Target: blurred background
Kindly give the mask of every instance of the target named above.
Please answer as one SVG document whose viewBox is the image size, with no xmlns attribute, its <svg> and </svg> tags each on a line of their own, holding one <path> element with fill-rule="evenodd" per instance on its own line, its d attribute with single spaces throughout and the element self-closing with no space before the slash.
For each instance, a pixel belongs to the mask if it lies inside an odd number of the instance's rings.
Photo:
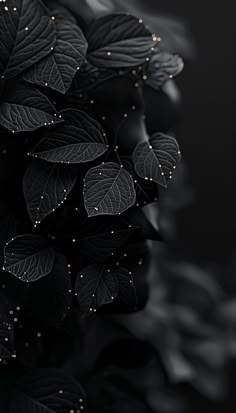
<svg viewBox="0 0 236 413">
<path fill-rule="evenodd" d="M 198 2 L 163 0 L 150 0 L 151 6 L 162 12 L 180 17 L 186 22 L 195 44 L 195 55 L 192 60 L 185 59 L 185 71 L 177 78 L 177 82 L 182 89 L 184 105 L 184 119 L 178 131 L 177 135 L 182 148 L 183 157 L 189 170 L 189 177 L 195 192 L 195 202 L 179 214 L 179 235 L 186 248 L 194 250 L 198 256 L 204 259 L 208 258 L 218 260 L 224 259 L 233 248 L 235 243 L 235 231 L 236 227 L 234 185 L 235 176 L 234 155 L 235 124 L 234 120 L 235 104 L 235 60 L 233 56 L 233 45 L 235 37 L 234 17 L 235 13 L 235 3 L 230 1 L 225 2 L 223 8 L 221 2 L 208 1 L 203 3 Z"/>
</svg>

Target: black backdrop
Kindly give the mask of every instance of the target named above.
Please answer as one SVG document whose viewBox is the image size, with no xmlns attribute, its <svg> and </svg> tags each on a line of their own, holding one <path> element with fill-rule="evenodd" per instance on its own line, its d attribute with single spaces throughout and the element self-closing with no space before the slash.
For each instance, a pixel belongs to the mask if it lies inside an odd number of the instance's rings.
<svg viewBox="0 0 236 413">
<path fill-rule="evenodd" d="M 209 0 L 202 2 L 184 0 L 180 1 L 166 0 L 153 1 L 153 7 L 163 11 L 172 13 L 185 19 L 194 37 L 197 49 L 196 62 L 186 64 L 184 73 L 180 76 L 179 83 L 184 93 L 185 115 L 184 122 L 178 134 L 179 141 L 182 145 L 182 152 L 190 171 L 190 178 L 196 193 L 196 201 L 193 207 L 182 213 L 179 225 L 182 240 L 186 243 L 186 247 L 196 251 L 199 256 L 217 259 L 224 256 L 233 249 L 235 241 L 236 217 L 235 198 L 234 194 L 236 173 L 235 154 L 235 83 L 235 21 L 236 9 L 235 2 L 231 1 L 220 2 Z"/>
</svg>

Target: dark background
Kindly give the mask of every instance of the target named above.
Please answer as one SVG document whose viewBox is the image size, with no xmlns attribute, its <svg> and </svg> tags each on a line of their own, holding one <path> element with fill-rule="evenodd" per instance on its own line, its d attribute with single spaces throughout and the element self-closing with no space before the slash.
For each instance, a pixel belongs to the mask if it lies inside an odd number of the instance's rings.
<svg viewBox="0 0 236 413">
<path fill-rule="evenodd" d="M 178 81 L 183 93 L 185 114 L 184 122 L 178 132 L 178 139 L 182 148 L 182 153 L 190 172 L 190 180 L 195 192 L 195 204 L 181 213 L 179 224 L 180 236 L 186 248 L 197 251 L 198 256 L 218 260 L 231 253 L 235 243 L 236 215 L 234 190 L 235 184 L 235 122 L 235 62 L 234 58 L 235 42 L 235 25 L 236 7 L 234 2 L 227 1 L 223 3 L 208 0 L 204 2 L 162 0 L 153 2 L 153 8 L 183 18 L 187 23 L 196 45 L 197 53 L 195 61 L 191 62 L 186 62 L 185 69 Z"/>
</svg>

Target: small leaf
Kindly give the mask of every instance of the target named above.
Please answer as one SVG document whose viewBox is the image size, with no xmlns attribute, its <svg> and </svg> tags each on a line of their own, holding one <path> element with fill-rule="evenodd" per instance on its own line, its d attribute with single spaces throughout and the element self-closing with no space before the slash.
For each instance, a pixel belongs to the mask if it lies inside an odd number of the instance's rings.
<svg viewBox="0 0 236 413">
<path fill-rule="evenodd" d="M 37 369 L 25 376 L 20 380 L 16 389 L 12 396 L 10 409 L 10 413 L 28 413 L 26 412 L 44 413 L 48 412 L 53 413 L 78 412 L 84 410 L 84 403 L 85 395 L 83 390 L 79 383 L 71 376 L 68 373 L 61 369 L 47 368 L 49 369 Z"/>
<path fill-rule="evenodd" d="M 72 301 L 72 291 L 71 278 L 66 258 L 63 255 L 57 254 L 55 260 L 52 272 L 47 276 L 37 282 L 36 289 L 32 291 L 31 297 L 31 305 L 32 311 L 37 317 L 37 318 L 50 325 L 56 325 L 62 322 L 62 321 L 66 316 Z"/>
<path fill-rule="evenodd" d="M 86 315 L 90 312 L 94 311 L 95 312 L 102 306 L 110 303 L 114 301 L 118 294 L 118 284 L 117 280 L 116 273 L 113 269 L 103 265 L 90 265 L 82 270 L 77 277 L 75 288 L 80 307 L 81 312 Z"/>
<path fill-rule="evenodd" d="M 88 233 L 83 236 L 79 237 L 79 247 L 80 253 L 84 256 L 91 262 L 99 262 L 103 263 L 111 259 L 111 258 L 128 240 L 136 232 L 136 228 L 133 226 L 128 226 L 128 224 L 124 222 L 117 225 L 115 224 L 110 224 L 107 222 L 101 225 L 95 223 L 91 224 L 94 228 L 93 233 L 89 234 Z"/>
<path fill-rule="evenodd" d="M 133 153 L 132 157 L 136 172 L 140 177 L 149 180 L 153 181 L 165 187 L 167 186 L 169 179 L 171 179 L 173 171 L 176 167 L 181 158 L 179 147 L 177 141 L 173 137 L 163 134 L 160 133 L 153 135 L 149 142 L 140 142 L 136 147 Z"/>
<path fill-rule="evenodd" d="M 24 75 L 24 79 L 32 83 L 51 88 L 63 94 L 69 89 L 76 72 L 81 66 L 85 57 L 87 48 L 87 43 L 82 32 L 78 26 L 69 22 L 61 22 L 56 23 L 57 39 L 55 46 L 52 53 L 37 63 Z"/>
<path fill-rule="evenodd" d="M 177 55 L 173 55 L 169 53 L 165 52 L 159 52 L 159 51 L 153 55 L 150 61 L 149 67 L 148 68 L 146 84 L 156 90 L 158 90 L 170 79 L 178 75 L 183 70 L 184 64 L 182 58 Z"/>
<path fill-rule="evenodd" d="M 53 249 L 49 247 L 46 241 L 39 236 L 28 234 L 15 237 L 13 240 L 6 244 L 4 252 L 4 270 L 12 274 L 23 282 L 34 282 L 50 273 L 52 269 L 55 257 L 55 253 Z"/>
<path fill-rule="evenodd" d="M 118 215 L 125 211 L 135 203 L 136 197 L 133 180 L 129 172 L 119 165 L 111 162 L 109 163 L 105 163 L 89 170 L 85 177 L 84 198 L 85 206 L 89 217 L 97 215 Z"/>
<path fill-rule="evenodd" d="M 8 88 L 2 97 L 2 101 L 0 101 L 0 124 L 6 128 L 13 132 L 32 131 L 37 129 L 43 126 L 60 122 L 62 121 L 58 116 L 54 107 L 45 95 L 44 95 L 37 89 L 21 83 L 13 86 L 9 90 Z"/>
<path fill-rule="evenodd" d="M 87 60 L 95 66 L 105 68 L 115 68 L 132 67 L 140 65 L 146 62 L 149 58 L 152 52 L 152 48 L 156 46 L 156 42 L 149 31 L 145 27 L 141 20 L 127 14 L 111 14 L 102 17 L 90 24 L 87 34 L 88 46 L 89 44 Z"/>
<path fill-rule="evenodd" d="M 118 296 L 118 301 L 120 305 L 126 307 L 130 308 L 135 309 L 137 305 L 137 297 L 135 288 L 132 276 L 128 270 L 126 268 L 122 267 L 118 267 L 116 271 L 118 280 L 119 291 Z"/>
<path fill-rule="evenodd" d="M 63 165 L 53 164 L 38 160 L 33 160 L 28 169 L 26 170 L 23 181 L 23 187 L 24 195 L 27 205 L 28 212 L 33 223 L 36 227 L 46 217 L 53 212 L 64 203 L 68 195 L 75 185 L 77 178 L 77 168 L 67 165 Z"/>
<path fill-rule="evenodd" d="M 16 0 L 6 5 L 4 1 L 0 5 L 0 53 L 1 57 L 0 62 L 0 77 L 4 78 L 12 78 L 17 76 L 24 70 L 43 58 L 49 54 L 56 41 L 55 32 L 55 27 L 54 23 L 47 14 L 46 10 L 40 1 L 34 0 Z"/>
<path fill-rule="evenodd" d="M 99 123 L 84 112 L 74 109 L 62 111 L 64 122 L 47 131 L 44 137 L 34 149 L 31 155 L 45 160 L 50 162 L 71 163 L 82 163 L 92 161 L 106 152 L 108 147 L 104 132 L 102 127 Z"/>
</svg>

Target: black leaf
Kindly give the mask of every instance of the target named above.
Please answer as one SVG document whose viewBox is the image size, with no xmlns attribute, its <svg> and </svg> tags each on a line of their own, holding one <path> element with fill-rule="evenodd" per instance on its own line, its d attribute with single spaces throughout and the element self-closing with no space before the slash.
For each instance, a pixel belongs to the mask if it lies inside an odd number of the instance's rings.
<svg viewBox="0 0 236 413">
<path fill-rule="evenodd" d="M 35 235 L 27 234 L 16 237 L 8 243 L 6 244 L 4 252 L 4 270 L 12 274 L 23 282 L 34 282 L 50 273 L 53 267 L 55 256 L 54 250 L 48 246 L 47 242 L 39 236 Z"/>
<path fill-rule="evenodd" d="M 69 269 L 66 258 L 62 255 L 56 255 L 54 265 L 51 274 L 50 274 L 37 282 L 36 289 L 32 293 L 30 298 L 31 298 L 32 311 L 38 318 L 50 325 L 57 325 L 63 321 L 66 316 L 72 301 L 72 291 L 71 278 Z"/>
<path fill-rule="evenodd" d="M 166 52 L 159 51 L 154 54 L 151 58 L 148 68 L 146 84 L 154 89 L 159 90 L 163 85 L 165 83 L 170 79 L 176 76 L 183 70 L 184 64 L 182 58 L 177 55 L 173 55 Z"/>
<path fill-rule="evenodd" d="M 137 228 L 124 222 L 117 224 L 110 224 L 107 222 L 100 225 L 94 222 L 93 224 L 95 232 L 78 238 L 79 245 L 79 249 L 83 256 L 87 257 L 90 262 L 101 262 L 103 263 L 111 259 L 114 254 L 135 234 Z"/>
<path fill-rule="evenodd" d="M 156 38 L 152 37 L 151 33 L 147 30 L 142 21 L 133 16 L 126 14 L 110 14 L 102 17 L 90 24 L 87 34 L 87 38 L 89 46 L 88 51 L 88 60 L 95 66 L 105 68 L 115 68 L 132 67 L 140 65 L 146 62 L 150 57 L 152 51 L 156 44 Z"/>
<path fill-rule="evenodd" d="M 118 267 L 116 271 L 117 276 L 118 280 L 119 291 L 117 299 L 119 304 L 123 307 L 133 308 L 131 309 L 135 310 L 138 302 L 137 297 L 136 291 L 131 271 L 123 267 Z"/>
<path fill-rule="evenodd" d="M 95 312 L 102 306 L 106 304 L 112 303 L 118 294 L 118 283 L 116 271 L 114 269 L 104 265 L 90 265 L 82 270 L 77 277 L 75 288 L 80 307 L 80 312 L 86 315 L 90 312 Z"/>
<path fill-rule="evenodd" d="M 16 388 L 11 401 L 10 413 L 25 413 L 29 412 L 36 413 L 54 413 L 77 412 L 84 410 L 84 403 L 85 395 L 83 389 L 77 381 L 67 373 L 61 369 L 51 369 L 38 369 L 23 377 Z"/>
<path fill-rule="evenodd" d="M 34 160 L 26 171 L 23 182 L 23 189 L 29 215 L 34 225 L 37 226 L 47 216 L 63 204 L 71 190 L 73 189 L 77 179 L 77 168 L 69 165 L 61 165 L 49 163 L 39 160 Z"/>
<path fill-rule="evenodd" d="M 22 83 L 23 84 L 14 85 L 11 89 L 7 89 L 0 102 L 0 124 L 12 132 L 31 131 L 35 130 L 43 126 L 50 125 L 61 121 L 54 107 L 45 95 L 35 88 L 26 85 Z"/>
<path fill-rule="evenodd" d="M 173 171 L 176 167 L 181 158 L 179 147 L 177 141 L 173 137 L 163 134 L 160 133 L 153 135 L 149 142 L 140 142 L 136 147 L 133 153 L 132 157 L 136 172 L 140 177 L 149 180 L 153 181 L 165 187 L 167 186 L 169 179 L 171 179 Z"/>
<path fill-rule="evenodd" d="M 84 193 L 84 200 L 86 209 L 89 217 L 97 215 L 116 215 L 120 214 L 129 208 L 135 203 L 136 195 L 132 178 L 128 171 L 121 166 L 115 163 L 109 162 L 93 168 L 89 170 L 85 178 Z"/>
<path fill-rule="evenodd" d="M 70 22 L 58 22 L 56 24 L 57 40 L 52 53 L 37 63 L 24 75 L 24 79 L 32 83 L 43 86 L 47 86 L 64 94 L 70 87 L 75 74 L 80 68 L 86 55 L 87 43 L 82 32 L 78 26 Z"/>
<path fill-rule="evenodd" d="M 1 57 L 0 64 L 0 78 L 11 78 L 16 76 L 29 67 L 51 53 L 51 49 L 55 44 L 56 39 L 54 22 L 46 14 L 46 10 L 40 1 L 34 0 L 16 0 L 7 4 L 3 1 L 0 5 L 0 53 Z"/>
<path fill-rule="evenodd" d="M 74 109 L 66 110 L 61 113 L 65 122 L 47 131 L 45 136 L 41 142 L 35 147 L 31 154 L 31 155 L 45 160 L 51 162 L 68 163 L 82 163 L 92 161 L 106 152 L 108 147 L 104 131 L 102 127 L 99 123 L 84 112 Z"/>
</svg>

